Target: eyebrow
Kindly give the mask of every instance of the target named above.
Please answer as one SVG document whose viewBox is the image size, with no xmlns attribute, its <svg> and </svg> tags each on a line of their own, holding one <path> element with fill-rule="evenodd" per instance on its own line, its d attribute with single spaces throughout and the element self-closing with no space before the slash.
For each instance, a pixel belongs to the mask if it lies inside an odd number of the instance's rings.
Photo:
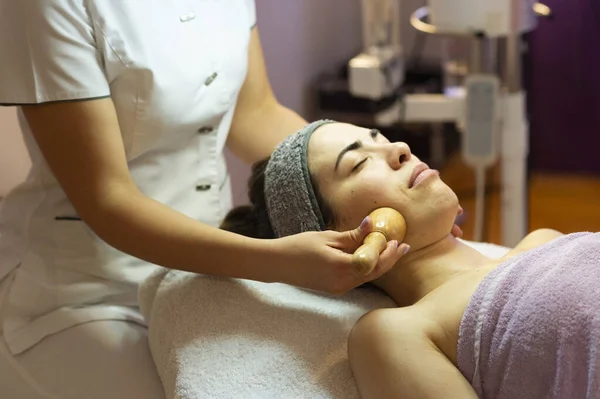
<svg viewBox="0 0 600 399">
<path fill-rule="evenodd" d="M 342 150 L 338 156 L 335 164 L 334 171 L 337 171 L 339 165 L 343 157 L 347 152 L 355 150 L 360 149 L 363 145 L 361 141 L 358 140 L 350 144 L 343 149 Z"/>
</svg>

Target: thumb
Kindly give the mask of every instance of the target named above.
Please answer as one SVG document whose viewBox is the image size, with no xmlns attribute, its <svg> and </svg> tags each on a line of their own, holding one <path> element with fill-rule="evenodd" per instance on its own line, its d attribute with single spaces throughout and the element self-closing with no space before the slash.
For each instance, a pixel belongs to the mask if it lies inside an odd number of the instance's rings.
<svg viewBox="0 0 600 399">
<path fill-rule="evenodd" d="M 346 244 L 349 246 L 354 246 L 354 250 L 364 243 L 363 242 L 366 237 L 373 229 L 373 222 L 371 217 L 367 216 L 363 220 L 361 224 L 358 228 L 351 230 L 347 231 L 345 235 L 347 240 Z"/>
</svg>

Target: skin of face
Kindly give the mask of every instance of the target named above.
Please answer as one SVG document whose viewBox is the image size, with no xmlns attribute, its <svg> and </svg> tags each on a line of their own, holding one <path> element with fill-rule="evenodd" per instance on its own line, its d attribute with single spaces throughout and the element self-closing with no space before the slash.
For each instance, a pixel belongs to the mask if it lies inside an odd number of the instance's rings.
<svg viewBox="0 0 600 399">
<path fill-rule="evenodd" d="M 441 240 L 449 234 L 454 223 L 459 205 L 457 196 L 441 179 L 436 170 L 422 174 L 428 176 L 412 187 L 408 187 L 415 167 L 423 167 L 422 162 L 412 154 L 408 145 L 402 142 L 391 143 L 382 135 L 376 131 L 342 123 L 333 123 L 322 126 L 313 133 L 308 146 L 308 162 L 310 174 L 315 181 L 322 196 L 335 213 L 336 225 L 328 227 L 341 231 L 353 229 L 369 214 L 374 210 L 381 207 L 392 207 L 403 215 L 407 224 L 407 231 L 404 242 L 410 244 L 413 250 L 422 248 Z"/>
</svg>

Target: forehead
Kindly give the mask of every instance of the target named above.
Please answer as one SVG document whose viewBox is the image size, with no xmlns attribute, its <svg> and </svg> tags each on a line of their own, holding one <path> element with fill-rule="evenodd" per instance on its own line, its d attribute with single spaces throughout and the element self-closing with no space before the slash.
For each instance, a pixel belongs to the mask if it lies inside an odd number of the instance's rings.
<svg viewBox="0 0 600 399">
<path fill-rule="evenodd" d="M 359 139 L 363 139 L 369 134 L 369 129 L 358 127 L 354 125 L 342 123 L 331 123 L 318 128 L 312 135 L 308 147 L 308 153 L 309 161 L 320 164 L 327 161 L 334 162 L 340 152 L 343 148 Z"/>
</svg>

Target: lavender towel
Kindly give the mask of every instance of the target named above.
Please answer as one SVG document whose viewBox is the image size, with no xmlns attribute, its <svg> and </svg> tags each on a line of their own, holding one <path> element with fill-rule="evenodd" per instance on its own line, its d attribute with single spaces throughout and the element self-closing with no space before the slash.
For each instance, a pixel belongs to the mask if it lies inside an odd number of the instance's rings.
<svg viewBox="0 0 600 399">
<path fill-rule="evenodd" d="M 600 398 L 600 233 L 576 233 L 561 237 L 504 263 L 487 276 L 479 286 L 467 307 L 461 323 L 458 347 L 458 366 L 481 398 L 512 399 L 563 398 L 567 399 Z"/>
</svg>

